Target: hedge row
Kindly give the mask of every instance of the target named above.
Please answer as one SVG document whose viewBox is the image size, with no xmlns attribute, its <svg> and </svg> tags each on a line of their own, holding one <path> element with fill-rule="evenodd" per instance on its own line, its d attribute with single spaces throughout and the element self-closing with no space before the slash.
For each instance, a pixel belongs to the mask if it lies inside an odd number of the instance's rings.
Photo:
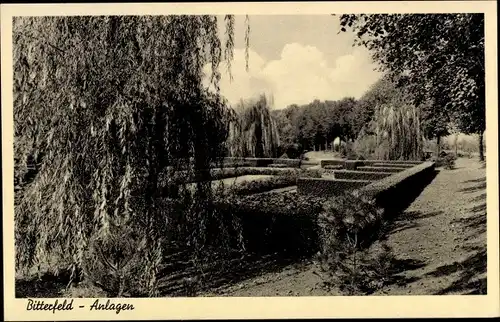
<svg viewBox="0 0 500 322">
<path fill-rule="evenodd" d="M 405 168 L 395 167 L 381 167 L 365 166 L 361 166 L 356 169 L 356 170 L 360 171 L 369 172 L 385 172 L 396 173 L 401 172 L 405 170 Z"/>
<path fill-rule="evenodd" d="M 297 182 L 297 193 L 304 195 L 312 195 L 325 197 L 329 197 L 339 195 L 346 191 L 350 191 L 368 184 L 373 181 L 367 180 L 350 180 L 338 179 L 316 178 L 299 178 Z"/>
<path fill-rule="evenodd" d="M 357 171 L 343 170 L 333 171 L 333 175 L 335 179 L 361 180 L 379 180 L 391 175 L 392 175 L 392 173 L 386 172 L 375 172 Z"/>
<path fill-rule="evenodd" d="M 374 200 L 378 206 L 390 212 L 398 210 L 405 206 L 408 201 L 415 195 L 419 193 L 421 188 L 425 186 L 432 177 L 434 173 L 435 166 L 434 162 L 425 162 L 421 164 L 392 175 L 378 181 L 376 181 L 358 190 L 358 192 L 366 198 Z"/>
<path fill-rule="evenodd" d="M 308 169 L 259 167 L 235 167 L 233 168 L 216 168 L 209 170 L 205 170 L 200 172 L 197 177 L 185 170 L 179 170 L 171 173 L 165 172 L 162 176 L 164 181 L 168 177 L 170 177 L 171 181 L 181 183 L 185 182 L 190 183 L 204 181 L 218 180 L 235 177 L 246 175 L 278 175 L 285 176 L 321 177 L 322 173 L 322 169 Z"/>
<path fill-rule="evenodd" d="M 265 253 L 277 251 L 303 255 L 317 253 L 317 216 L 323 209 L 324 198 L 298 195 L 294 191 L 274 194 L 263 194 L 247 196 L 230 196 L 222 198 L 215 202 L 217 210 L 223 214 L 237 217 L 241 222 L 243 237 L 246 250 L 250 252 Z"/>
<path fill-rule="evenodd" d="M 372 163 L 374 164 L 369 164 L 369 166 L 374 167 L 388 167 L 401 168 L 405 169 L 410 168 L 415 166 L 415 164 L 405 164 L 387 163 Z"/>
<path fill-rule="evenodd" d="M 275 176 L 261 180 L 244 181 L 244 182 L 231 186 L 228 190 L 228 193 L 239 195 L 249 195 L 268 191 L 295 185 L 297 181 L 297 177 L 291 176 Z"/>
<path fill-rule="evenodd" d="M 243 166 L 262 167 L 267 166 L 273 164 L 284 164 L 290 167 L 298 168 L 301 163 L 310 165 L 314 164 L 315 165 L 320 163 L 318 161 L 304 160 L 302 162 L 298 159 L 276 158 L 243 158 L 231 157 L 227 157 L 222 160 L 222 164 L 225 166 Z M 221 164 L 221 162 L 216 162 L 213 166 L 217 166 Z"/>
<path fill-rule="evenodd" d="M 297 254 L 309 255 L 318 252 L 318 215 L 324 212 L 325 204 L 328 204 L 329 197 L 324 195 L 308 195 L 291 192 L 272 194 L 261 194 L 245 196 L 231 195 L 223 195 L 215 201 L 216 210 L 226 216 L 238 218 L 241 222 L 243 238 L 247 252 L 291 252 Z M 428 162 L 395 174 L 378 181 L 370 183 L 362 188 L 354 190 L 355 195 L 361 195 L 361 200 L 375 200 L 377 206 L 382 207 L 385 211 L 397 209 L 394 207 L 402 205 L 397 203 L 410 199 L 431 179 L 434 172 L 434 163 Z M 375 225 L 377 218 L 366 219 L 371 222 L 366 223 L 369 231 Z M 315 180 L 299 179 L 299 181 L 317 181 Z"/>
<path fill-rule="evenodd" d="M 354 170 L 358 167 L 363 166 L 368 166 L 381 163 L 386 164 L 392 166 L 396 166 L 400 165 L 404 166 L 407 165 L 412 166 L 417 165 L 422 163 L 422 161 L 403 161 L 381 160 L 321 160 L 321 167 L 324 168 L 327 166 L 342 166 L 350 170 Z"/>
<path fill-rule="evenodd" d="M 345 160 L 321 160 L 320 163 L 321 167 L 324 168 L 326 167 L 324 166 L 342 166 L 343 168 Z"/>
</svg>

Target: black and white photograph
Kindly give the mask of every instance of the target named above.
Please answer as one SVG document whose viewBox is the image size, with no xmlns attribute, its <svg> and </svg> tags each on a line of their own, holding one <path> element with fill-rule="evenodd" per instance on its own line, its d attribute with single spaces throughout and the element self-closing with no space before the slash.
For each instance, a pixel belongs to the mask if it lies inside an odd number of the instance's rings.
<svg viewBox="0 0 500 322">
<path fill-rule="evenodd" d="M 362 13 L 358 11 L 284 14 L 255 13 L 175 14 L 171 13 L 75 15 L 16 15 L 12 16 L 12 90 L 12 124 L 2 124 L 3 145 L 9 144 L 4 135 L 6 125 L 11 127 L 12 182 L 3 182 L 3 189 L 13 189 L 12 227 L 3 227 L 12 230 L 15 298 L 32 301 L 93 298 L 106 299 L 213 297 L 261 297 L 430 296 L 499 294 L 487 286 L 491 273 L 487 268 L 487 182 L 497 186 L 497 128 L 487 128 L 487 103 L 485 43 L 485 12 L 429 13 Z M 494 205 L 495 226 L 498 231 L 498 202 Z"/>
</svg>

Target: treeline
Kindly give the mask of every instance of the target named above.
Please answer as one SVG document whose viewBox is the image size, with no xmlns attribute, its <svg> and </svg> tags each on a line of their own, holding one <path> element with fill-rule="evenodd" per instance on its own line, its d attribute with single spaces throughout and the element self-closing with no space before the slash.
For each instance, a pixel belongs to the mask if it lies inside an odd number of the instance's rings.
<svg viewBox="0 0 500 322">
<path fill-rule="evenodd" d="M 336 101 L 323 101 L 315 100 L 309 104 L 300 106 L 296 105 L 292 105 L 282 110 L 273 111 L 277 121 L 280 134 L 281 146 L 285 153 L 290 154 L 292 149 L 302 150 L 325 150 L 332 146 L 333 142 L 336 138 L 346 141 L 355 139 L 362 125 L 361 122 L 356 122 L 356 115 L 359 111 L 355 98 L 346 98 Z"/>
<path fill-rule="evenodd" d="M 422 147 L 421 141 L 422 137 L 420 119 L 418 108 L 410 104 L 403 90 L 399 88 L 388 77 L 383 77 L 369 88 L 367 92 L 359 99 L 348 97 L 338 100 L 314 101 L 303 106 L 293 105 L 281 110 L 274 110 L 273 114 L 277 121 L 280 137 L 280 153 L 285 153 L 290 157 L 295 157 L 304 151 L 313 151 L 326 150 L 339 151 L 341 146 L 358 147 L 358 153 L 366 157 L 373 157 L 375 152 L 379 158 L 394 159 L 418 158 Z M 384 152 L 377 153 L 377 149 L 384 144 Z M 366 144 L 367 140 L 374 141 Z M 371 147 L 361 146 L 367 144 Z"/>
</svg>

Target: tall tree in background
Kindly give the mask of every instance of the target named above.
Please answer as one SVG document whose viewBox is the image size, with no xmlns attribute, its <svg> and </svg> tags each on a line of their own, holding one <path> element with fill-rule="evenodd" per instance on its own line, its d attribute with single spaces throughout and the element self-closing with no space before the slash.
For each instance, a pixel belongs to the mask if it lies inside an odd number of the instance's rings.
<svg viewBox="0 0 500 322">
<path fill-rule="evenodd" d="M 275 118 L 271 110 L 271 103 L 265 95 L 262 95 L 256 100 L 241 101 L 234 109 L 237 115 L 231 125 L 235 127 L 235 131 L 231 132 L 229 139 L 230 156 L 257 157 L 276 157 L 280 143 L 280 139 Z"/>
<path fill-rule="evenodd" d="M 363 14 L 357 15 L 340 15 L 341 31 L 345 31 L 349 28 L 356 32 L 358 38 L 356 44 L 365 46 L 371 50 L 373 59 L 381 64 L 382 68 L 410 92 L 414 103 L 418 106 L 426 102 L 425 109 L 422 114 L 428 127 L 427 134 L 439 138 L 446 133 L 447 123 L 454 117 L 458 118 L 461 131 L 468 133 L 476 133 L 480 135 L 479 145 L 480 159 L 484 161 L 482 138 L 485 128 L 484 14 Z"/>
<path fill-rule="evenodd" d="M 212 192 L 209 183 L 198 183 L 192 196 L 185 188 L 182 194 L 189 202 L 184 202 L 173 194 L 160 198 L 162 172 L 186 166 L 190 175 L 207 168 L 222 152 L 227 133 L 223 120 L 227 112 L 219 93 L 208 93 L 202 85 L 203 67 L 207 63 L 212 65 L 212 83 L 217 90 L 220 77 L 218 70 L 224 50 L 227 61 L 232 58 L 233 18 L 226 17 L 228 40 L 224 46 L 218 37 L 217 20 L 214 16 L 191 16 L 20 17 L 13 21 L 15 155 L 22 169 L 29 155 L 43 155 L 41 168 L 34 180 L 23 192 L 16 210 L 16 263 L 19 268 L 29 268 L 55 258 L 86 278 L 102 270 L 109 272 L 100 277 L 105 280 L 113 273 L 121 280 L 115 294 L 122 295 L 126 283 L 138 283 L 133 289 L 143 289 L 152 296 L 157 294 L 156 274 L 171 243 L 183 243 L 197 254 L 223 241 L 224 224 L 208 208 Z M 124 269 L 132 270 L 126 282 L 123 278 Z"/>
</svg>

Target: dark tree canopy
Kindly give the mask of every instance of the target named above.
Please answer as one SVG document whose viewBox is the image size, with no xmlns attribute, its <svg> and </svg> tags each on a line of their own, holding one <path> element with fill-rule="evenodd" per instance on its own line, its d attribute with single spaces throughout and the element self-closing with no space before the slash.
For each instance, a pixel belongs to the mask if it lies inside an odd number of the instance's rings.
<svg viewBox="0 0 500 322">
<path fill-rule="evenodd" d="M 451 121 L 455 121 L 462 132 L 482 134 L 485 130 L 485 81 L 484 58 L 484 14 L 364 14 L 356 15 L 350 14 L 340 16 L 341 30 L 345 32 L 349 28 L 356 32 L 357 37 L 356 44 L 366 46 L 372 53 L 373 59 L 380 64 L 381 68 L 409 92 L 415 104 L 422 107 L 423 112 L 425 132 L 428 136 L 437 137 L 447 134 L 447 124 Z"/>
</svg>

